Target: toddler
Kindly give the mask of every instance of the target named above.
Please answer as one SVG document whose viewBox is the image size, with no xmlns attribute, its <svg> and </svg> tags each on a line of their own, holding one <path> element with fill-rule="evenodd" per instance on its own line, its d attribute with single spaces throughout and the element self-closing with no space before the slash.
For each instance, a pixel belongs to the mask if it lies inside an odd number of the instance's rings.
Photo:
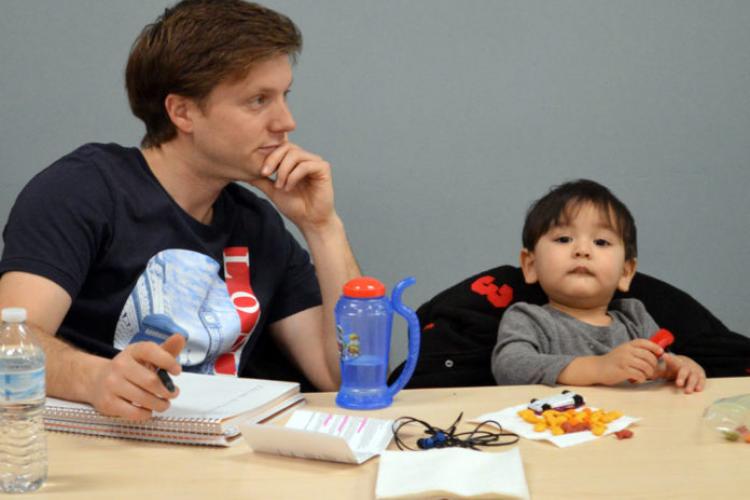
<svg viewBox="0 0 750 500">
<path fill-rule="evenodd" d="M 667 353 L 659 346 L 647 339 L 659 329 L 640 301 L 631 298 L 612 301 L 616 290 L 627 292 L 636 270 L 637 247 L 635 222 L 627 207 L 604 186 L 589 180 L 580 180 L 559 185 L 532 205 L 527 214 L 523 230 L 523 245 L 520 261 L 525 281 L 530 284 L 538 282 L 548 298 L 548 304 L 541 306 L 520 302 L 514 304 L 504 312 L 492 358 L 492 372 L 498 384 L 616 385 L 628 381 L 639 383 L 656 377 L 672 380 L 687 393 L 702 390 L 705 384 L 705 372 L 696 362 L 685 356 Z"/>
</svg>

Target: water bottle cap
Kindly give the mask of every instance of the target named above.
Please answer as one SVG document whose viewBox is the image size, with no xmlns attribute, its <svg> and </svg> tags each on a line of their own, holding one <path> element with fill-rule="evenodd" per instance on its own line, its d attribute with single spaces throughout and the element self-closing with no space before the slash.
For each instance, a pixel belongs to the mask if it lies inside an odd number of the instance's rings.
<svg viewBox="0 0 750 500">
<path fill-rule="evenodd" d="M 374 298 L 383 297 L 385 294 L 385 286 L 375 278 L 365 276 L 363 277 L 355 278 L 346 283 L 343 288 L 343 292 L 345 296 L 353 298 Z"/>
<path fill-rule="evenodd" d="M 3 308 L 1 314 L 0 318 L 3 322 L 16 323 L 20 323 L 26 321 L 27 316 L 27 312 L 25 308 L 15 307 L 10 307 L 6 308 Z"/>
</svg>

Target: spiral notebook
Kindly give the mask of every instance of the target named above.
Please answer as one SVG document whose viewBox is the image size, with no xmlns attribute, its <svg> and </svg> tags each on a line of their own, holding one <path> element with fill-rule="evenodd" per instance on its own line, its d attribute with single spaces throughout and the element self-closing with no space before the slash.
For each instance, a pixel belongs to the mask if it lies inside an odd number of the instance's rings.
<svg viewBox="0 0 750 500">
<path fill-rule="evenodd" d="M 100 415 L 91 405 L 47 397 L 44 413 L 44 423 L 47 430 L 111 437 L 197 445 L 227 446 L 240 434 L 239 421 L 260 422 L 268 419 L 303 400 L 298 383 L 289 382 L 184 373 L 172 378 L 180 390 L 180 395 L 172 401 L 170 408 L 146 421 L 135 421 Z"/>
</svg>

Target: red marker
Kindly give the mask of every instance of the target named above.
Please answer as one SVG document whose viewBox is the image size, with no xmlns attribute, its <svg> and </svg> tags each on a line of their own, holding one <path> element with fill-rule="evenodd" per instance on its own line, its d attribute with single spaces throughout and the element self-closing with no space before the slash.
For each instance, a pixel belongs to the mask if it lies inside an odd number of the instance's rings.
<svg viewBox="0 0 750 500">
<path fill-rule="evenodd" d="M 674 335 L 668 330 L 664 328 L 661 328 L 649 338 L 650 341 L 655 343 L 664 349 L 665 349 L 674 342 Z M 629 379 L 629 383 L 635 383 L 635 379 Z M 661 358 L 661 356 L 658 357 Z"/>
<path fill-rule="evenodd" d="M 669 330 L 662 328 L 652 335 L 649 340 L 655 343 L 664 349 L 665 349 L 674 342 L 674 336 Z"/>
</svg>

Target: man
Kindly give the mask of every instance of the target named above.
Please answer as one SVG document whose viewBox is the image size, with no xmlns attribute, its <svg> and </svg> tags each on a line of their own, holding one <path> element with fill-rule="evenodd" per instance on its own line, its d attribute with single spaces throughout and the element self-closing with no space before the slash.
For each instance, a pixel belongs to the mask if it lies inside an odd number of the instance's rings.
<svg viewBox="0 0 750 500">
<path fill-rule="evenodd" d="M 5 247 L 0 265 L 0 307 L 24 306 L 47 355 L 47 394 L 90 403 L 102 413 L 133 419 L 150 418 L 152 411 L 164 411 L 178 392 L 168 392 L 155 373 L 159 367 L 177 375 L 183 367 L 189 371 L 266 377 L 278 358 L 270 358 L 269 337 L 317 389 L 336 390 L 339 378 L 333 307 L 343 284 L 360 273 L 335 210 L 330 165 L 321 158 L 288 141 L 288 135 L 296 126 L 285 100 L 292 82 L 291 62 L 301 48 L 301 35 L 291 20 L 272 10 L 239 0 L 183 0 L 146 27 L 133 45 L 126 69 L 126 85 L 132 112 L 147 125 L 140 149 L 89 143 L 55 162 L 32 180 L 17 198 L 4 232 Z M 315 264 L 284 227 L 277 210 L 291 220 L 303 234 Z M 245 181 L 263 192 L 271 204 L 233 182 Z M 261 345 L 265 349 L 257 361 L 271 366 L 265 372 L 249 357 Z"/>
</svg>

